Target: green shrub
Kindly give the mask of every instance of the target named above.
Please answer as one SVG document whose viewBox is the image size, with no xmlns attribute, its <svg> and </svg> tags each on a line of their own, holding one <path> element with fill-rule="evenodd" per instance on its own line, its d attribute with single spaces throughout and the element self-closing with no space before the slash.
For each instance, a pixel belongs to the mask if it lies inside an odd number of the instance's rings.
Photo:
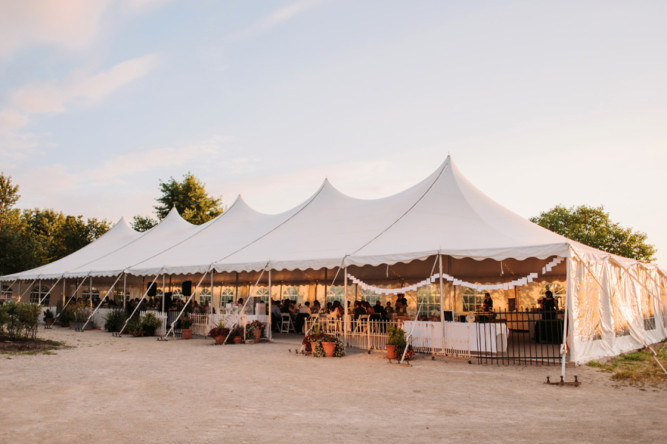
<svg viewBox="0 0 667 444">
<path fill-rule="evenodd" d="M 137 336 L 143 335 L 142 326 L 141 320 L 137 317 L 136 316 L 131 318 L 130 319 L 127 324 L 126 328 L 128 333 Z"/>
<path fill-rule="evenodd" d="M 395 345 L 398 347 L 405 347 L 406 344 L 405 333 L 402 329 L 393 325 L 389 325 L 388 330 L 388 338 L 387 345 Z"/>
<path fill-rule="evenodd" d="M 109 332 L 119 332 L 127 320 L 127 316 L 124 310 L 120 309 L 111 311 L 105 316 L 105 329 Z"/>
<path fill-rule="evenodd" d="M 8 336 L 13 339 L 35 339 L 37 330 L 39 317 L 41 313 L 40 307 L 36 304 L 20 303 L 10 302 L 0 306 L 0 331 L 6 331 Z"/>
<path fill-rule="evenodd" d="M 141 319 L 141 328 L 145 336 L 152 336 L 155 334 L 155 330 L 161 326 L 161 320 L 156 317 L 153 313 L 146 313 Z"/>
<path fill-rule="evenodd" d="M 62 326 L 68 326 L 70 322 L 73 322 L 75 318 L 74 313 L 74 308 L 69 305 L 63 309 L 61 313 L 59 318 Z"/>
</svg>

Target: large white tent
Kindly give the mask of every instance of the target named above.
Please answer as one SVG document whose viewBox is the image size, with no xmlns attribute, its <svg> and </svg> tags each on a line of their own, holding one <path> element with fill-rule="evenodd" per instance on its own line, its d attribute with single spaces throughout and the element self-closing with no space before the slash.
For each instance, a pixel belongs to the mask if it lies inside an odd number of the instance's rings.
<svg viewBox="0 0 667 444">
<path fill-rule="evenodd" d="M 313 196 L 294 208 L 278 215 L 262 214 L 252 209 L 240 198 L 222 215 L 199 227 L 190 225 L 173 212 L 152 230 L 136 238 L 119 223 L 106 235 L 82 250 L 46 266 L 4 277 L 0 280 L 93 276 L 113 276 L 123 272 L 138 276 L 162 274 L 245 273 L 274 272 L 286 280 L 297 280 L 313 270 L 351 270 L 359 277 L 379 281 L 389 276 L 389 267 L 397 271 L 403 281 L 419 281 L 418 277 L 429 277 L 437 260 L 451 281 L 447 291 L 458 285 L 506 290 L 540 279 L 566 282 L 566 295 L 569 359 L 578 362 L 618 353 L 661 340 L 667 336 L 667 277 L 655 266 L 619 257 L 579 244 L 536 225 L 501 206 L 473 186 L 448 157 L 437 170 L 418 184 L 398 194 L 381 199 L 367 200 L 350 197 L 337 190 L 326 180 Z M 126 239 L 120 240 L 113 251 L 105 246 L 122 230 Z M 87 249 L 84 261 L 76 259 L 82 252 Z M 386 275 L 379 270 L 387 266 Z"/>
</svg>

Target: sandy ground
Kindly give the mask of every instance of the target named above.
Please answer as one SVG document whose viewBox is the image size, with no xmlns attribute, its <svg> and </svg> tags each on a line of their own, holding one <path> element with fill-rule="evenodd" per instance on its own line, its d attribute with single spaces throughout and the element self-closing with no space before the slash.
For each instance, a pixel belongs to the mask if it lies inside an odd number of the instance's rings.
<svg viewBox="0 0 667 444">
<path fill-rule="evenodd" d="M 0 355 L 0 443 L 73 442 L 119 443 L 252 442 L 418 442 L 483 440 L 493 442 L 663 442 L 667 441 L 667 389 L 615 388 L 608 376 L 586 367 L 568 369 L 568 380 L 577 374 L 584 385 L 578 388 L 544 385 L 546 375 L 557 376 L 561 368 L 469 365 L 467 361 L 418 359 L 411 368 L 387 364 L 384 354 L 357 352 L 341 359 L 317 359 L 288 352 L 295 345 L 268 343 L 249 345 L 212 346 L 212 339 L 157 341 L 153 338 L 115 338 L 103 331 L 76 332 L 58 327 L 40 332 L 40 337 L 62 340 L 74 348 L 56 351 L 53 355 L 13 356 Z"/>
</svg>

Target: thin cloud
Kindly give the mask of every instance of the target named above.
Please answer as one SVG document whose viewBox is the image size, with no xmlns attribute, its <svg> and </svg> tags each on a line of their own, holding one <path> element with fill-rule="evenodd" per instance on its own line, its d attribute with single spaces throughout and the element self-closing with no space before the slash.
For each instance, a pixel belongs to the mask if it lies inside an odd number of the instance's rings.
<svg viewBox="0 0 667 444">
<path fill-rule="evenodd" d="M 30 1 L 8 1 L 0 2 L 0 28 L 4 37 L 0 40 L 0 60 L 8 59 L 26 47 L 35 44 L 46 44 L 70 50 L 80 50 L 90 47 L 98 34 L 101 25 L 103 13 L 111 3 L 111 0 L 98 0 L 94 1 L 86 0 L 34 0 Z"/>
<path fill-rule="evenodd" d="M 29 85 L 14 91 L 10 96 L 9 102 L 11 107 L 26 113 L 55 113 L 64 112 L 71 106 L 87 107 L 99 102 L 117 90 L 147 75 L 157 66 L 158 57 L 155 53 L 144 56 L 126 60 L 104 71 L 93 74 L 81 74 L 73 75 L 64 81 L 59 83 Z"/>
<path fill-rule="evenodd" d="M 321 5 L 328 0 L 297 0 L 261 18 L 246 28 L 230 36 L 229 40 L 238 40 L 255 35 L 262 34 L 272 28 L 288 21 L 300 14 L 312 8 Z"/>
</svg>

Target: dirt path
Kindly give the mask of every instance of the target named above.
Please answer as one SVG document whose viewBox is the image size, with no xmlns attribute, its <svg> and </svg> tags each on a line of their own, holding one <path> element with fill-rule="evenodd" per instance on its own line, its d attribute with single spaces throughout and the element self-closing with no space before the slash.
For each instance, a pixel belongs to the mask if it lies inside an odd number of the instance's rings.
<svg viewBox="0 0 667 444">
<path fill-rule="evenodd" d="M 412 368 L 387 365 L 383 354 L 354 353 L 342 359 L 316 359 L 287 352 L 291 345 L 267 343 L 252 345 L 212 346 L 211 340 L 157 342 L 154 338 L 116 338 L 99 330 L 79 333 L 57 327 L 40 333 L 40 337 L 65 341 L 75 348 L 56 351 L 53 355 L 15 356 L 0 355 L 0 442 L 102 443 L 141 442 L 151 443 L 220 442 L 382 442 L 484 441 L 499 442 L 664 442 L 667 438 L 667 389 L 615 388 L 606 375 L 585 367 L 567 370 L 570 378 L 576 373 L 584 384 L 578 388 L 548 386 L 543 383 L 547 375 L 559 375 L 559 367 L 505 367 L 470 365 L 463 361 L 419 359 Z"/>
</svg>

